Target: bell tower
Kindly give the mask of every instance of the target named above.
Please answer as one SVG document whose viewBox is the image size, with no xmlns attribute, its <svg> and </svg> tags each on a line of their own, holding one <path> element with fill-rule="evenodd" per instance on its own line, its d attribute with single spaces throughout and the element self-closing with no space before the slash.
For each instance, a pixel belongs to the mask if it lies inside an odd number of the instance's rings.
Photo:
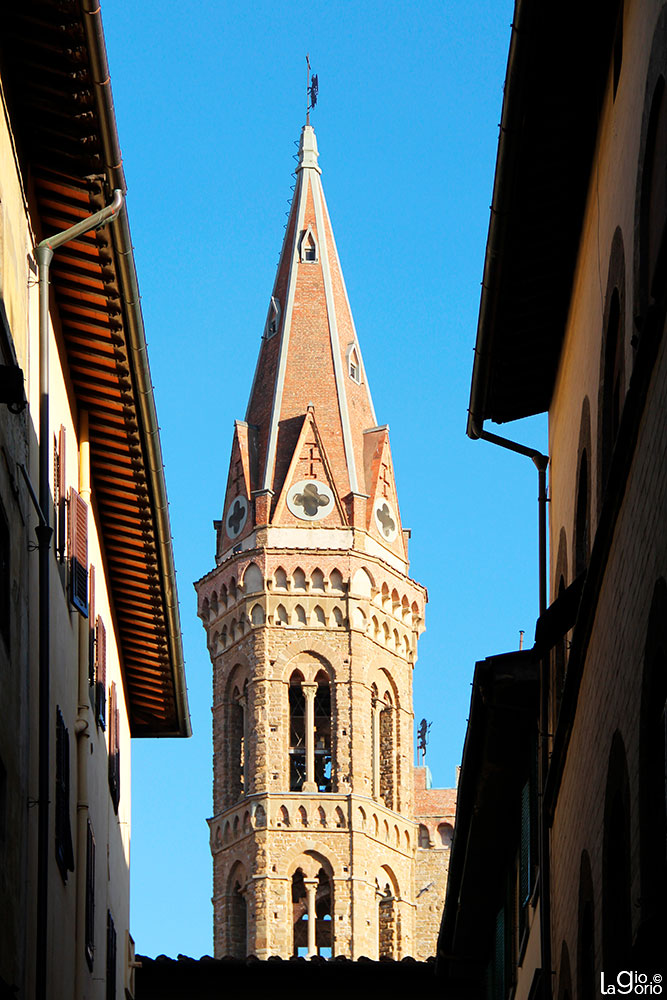
<svg viewBox="0 0 667 1000">
<path fill-rule="evenodd" d="M 314 129 L 308 124 L 302 129 L 294 196 L 267 315 L 245 421 L 236 421 L 222 519 L 217 523 L 216 567 L 197 583 L 199 614 L 205 627 L 213 668 L 214 814 L 209 822 L 214 871 L 215 956 L 334 955 L 400 958 L 418 954 L 415 875 L 420 841 L 414 807 L 412 674 L 424 621 L 425 589 L 408 576 L 407 532 L 402 528 L 387 426 L 377 422 L 324 196 Z"/>
</svg>

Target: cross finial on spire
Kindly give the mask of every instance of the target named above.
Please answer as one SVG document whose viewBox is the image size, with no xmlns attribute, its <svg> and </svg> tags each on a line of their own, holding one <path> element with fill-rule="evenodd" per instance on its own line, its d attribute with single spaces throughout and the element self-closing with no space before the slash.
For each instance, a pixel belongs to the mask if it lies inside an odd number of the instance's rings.
<svg viewBox="0 0 667 1000">
<path fill-rule="evenodd" d="M 317 74 L 314 74 L 311 83 L 310 72 L 311 68 L 309 58 L 309 54 L 306 55 L 307 69 L 307 102 L 306 125 L 310 125 L 309 117 L 311 108 L 314 108 L 317 102 L 318 90 L 318 78 Z"/>
</svg>

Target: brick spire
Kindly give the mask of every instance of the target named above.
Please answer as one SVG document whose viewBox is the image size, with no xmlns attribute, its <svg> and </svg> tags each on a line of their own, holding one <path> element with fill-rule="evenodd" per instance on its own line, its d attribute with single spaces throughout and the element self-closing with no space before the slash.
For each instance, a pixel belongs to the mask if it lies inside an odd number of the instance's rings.
<svg viewBox="0 0 667 1000">
<path fill-rule="evenodd" d="M 378 427 L 322 187 L 315 131 L 308 123 L 301 133 L 295 189 L 263 336 L 245 421 L 236 426 L 222 532 L 231 513 L 235 518 L 226 534 L 235 542 L 262 524 L 287 524 L 304 526 L 310 517 L 328 527 L 353 524 L 376 533 L 384 544 L 404 554 L 386 429 Z M 388 502 L 375 518 L 366 499 L 376 493 Z M 244 517 L 244 495 L 249 505 Z"/>
</svg>

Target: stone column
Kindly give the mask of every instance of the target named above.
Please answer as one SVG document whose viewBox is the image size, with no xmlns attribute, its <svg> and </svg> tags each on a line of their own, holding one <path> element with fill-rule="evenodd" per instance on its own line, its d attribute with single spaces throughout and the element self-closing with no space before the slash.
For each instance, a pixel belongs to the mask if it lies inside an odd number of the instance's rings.
<svg viewBox="0 0 667 1000">
<path fill-rule="evenodd" d="M 307 923 L 308 929 L 308 953 L 307 957 L 310 958 L 317 955 L 316 934 L 316 894 L 318 886 L 318 879 L 304 879 L 307 897 L 307 911 L 308 919 Z"/>
<path fill-rule="evenodd" d="M 314 738 L 315 733 L 314 704 L 317 687 L 316 683 L 303 683 L 302 688 L 305 698 L 305 729 L 306 751 L 306 779 L 302 787 L 303 791 L 307 793 L 316 793 L 318 789 L 314 779 L 314 767 L 315 751 Z"/>
</svg>

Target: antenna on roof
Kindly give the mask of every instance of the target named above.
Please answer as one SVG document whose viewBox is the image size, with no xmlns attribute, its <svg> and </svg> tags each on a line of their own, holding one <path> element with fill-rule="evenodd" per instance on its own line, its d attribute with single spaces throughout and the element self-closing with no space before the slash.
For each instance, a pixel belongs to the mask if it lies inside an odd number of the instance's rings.
<svg viewBox="0 0 667 1000">
<path fill-rule="evenodd" d="M 306 125 L 310 124 L 309 118 L 310 110 L 315 107 L 317 102 L 318 90 L 318 77 L 315 73 L 312 78 L 312 82 L 311 83 L 310 72 L 311 68 L 308 54 L 306 55 L 307 69 L 307 104 Z"/>
</svg>

